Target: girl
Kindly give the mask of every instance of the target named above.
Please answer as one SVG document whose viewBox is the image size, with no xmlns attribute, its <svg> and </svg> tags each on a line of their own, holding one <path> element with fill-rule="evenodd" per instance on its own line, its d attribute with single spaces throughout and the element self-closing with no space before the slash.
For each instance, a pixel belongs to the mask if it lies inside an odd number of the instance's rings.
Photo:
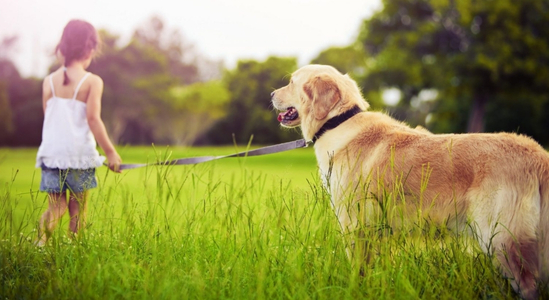
<svg viewBox="0 0 549 300">
<path fill-rule="evenodd" d="M 100 77 L 85 71 L 88 67 L 98 48 L 99 42 L 98 35 L 94 27 L 86 21 L 72 20 L 65 27 L 60 41 L 56 49 L 63 66 L 46 77 L 43 83 L 43 107 L 45 116 L 42 135 L 42 142 L 38 150 L 36 166 L 42 168 L 40 190 L 48 193 L 49 205 L 40 221 L 37 245 L 43 246 L 68 208 L 70 216 L 69 233 L 75 234 L 83 227 L 87 202 L 88 190 L 97 186 L 95 168 L 101 166 L 105 159 L 96 149 L 96 140 L 106 155 L 109 168 L 118 173 L 121 159 L 110 140 L 100 115 L 101 107 L 101 97 L 103 90 L 103 82 Z M 67 190 L 70 196 L 67 204 Z"/>
</svg>

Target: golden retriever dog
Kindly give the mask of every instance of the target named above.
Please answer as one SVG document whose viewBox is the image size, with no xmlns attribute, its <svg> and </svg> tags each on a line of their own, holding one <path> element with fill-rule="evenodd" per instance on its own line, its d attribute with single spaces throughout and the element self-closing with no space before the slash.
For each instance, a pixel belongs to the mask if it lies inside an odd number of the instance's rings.
<svg viewBox="0 0 549 300">
<path fill-rule="evenodd" d="M 534 299 L 538 297 L 538 284 L 547 282 L 549 267 L 549 155 L 539 144 L 527 137 L 510 133 L 487 134 L 433 134 L 422 128 L 412 128 L 383 113 L 367 111 L 369 105 L 363 98 L 355 82 L 332 67 L 320 65 L 308 65 L 294 72 L 288 85 L 276 90 L 271 94 L 273 107 L 281 112 L 277 118 L 283 127 L 300 127 L 304 138 L 313 143 L 323 184 L 330 194 L 333 208 L 345 236 L 350 236 L 348 255 L 362 255 L 366 261 L 369 254 L 359 251 L 357 231 L 366 230 L 379 217 L 386 188 L 397 185 L 403 190 L 401 202 L 402 211 L 406 217 L 416 216 L 448 226 L 454 224 L 454 229 L 470 230 L 486 253 L 494 254 L 504 275 L 523 298 Z"/>
</svg>

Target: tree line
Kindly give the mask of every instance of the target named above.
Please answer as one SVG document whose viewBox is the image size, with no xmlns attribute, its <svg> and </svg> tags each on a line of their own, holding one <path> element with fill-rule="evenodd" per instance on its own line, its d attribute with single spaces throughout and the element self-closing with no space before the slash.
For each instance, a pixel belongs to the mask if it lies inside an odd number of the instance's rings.
<svg viewBox="0 0 549 300">
<path fill-rule="evenodd" d="M 530 135 L 544 145 L 549 144 L 549 29 L 549 1 L 517 0 L 486 1 L 384 0 L 382 9 L 361 23 L 356 40 L 348 46 L 327 48 L 310 62 L 331 65 L 357 80 L 365 97 L 374 109 L 383 110 L 413 126 L 421 125 L 436 133 L 485 132 L 509 131 Z M 123 144 L 151 144 L 191 145 L 245 143 L 252 139 L 255 144 L 272 144 L 300 137 L 298 130 L 281 129 L 270 102 L 270 93 L 275 89 L 287 84 L 291 73 L 298 68 L 296 57 L 270 57 L 263 61 L 241 59 L 233 70 L 224 69 L 223 64 L 200 56 L 191 45 L 186 44 L 179 31 L 166 28 L 160 18 L 154 17 L 136 30 L 130 42 L 121 47 L 118 36 L 102 30 L 103 54 L 96 59 L 88 69 L 104 78 L 103 118 L 114 141 Z M 13 38 L 4 40 L 0 48 L 0 146 L 34 146 L 39 145 L 43 118 L 41 104 L 41 79 L 22 78 L 2 48 L 9 48 L 14 42 Z M 388 90 L 397 91 L 398 101 L 390 105 L 383 99 Z"/>
</svg>

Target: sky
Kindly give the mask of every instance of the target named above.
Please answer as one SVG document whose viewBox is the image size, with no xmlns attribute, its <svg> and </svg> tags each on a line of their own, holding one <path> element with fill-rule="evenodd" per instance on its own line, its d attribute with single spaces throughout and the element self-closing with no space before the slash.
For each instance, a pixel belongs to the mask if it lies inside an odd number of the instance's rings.
<svg viewBox="0 0 549 300">
<path fill-rule="evenodd" d="M 128 40 L 135 29 L 144 24 L 153 16 L 161 17 L 168 29 L 178 29 L 187 43 L 192 44 L 197 52 L 206 58 L 223 61 L 226 67 L 233 68 L 239 59 L 251 59 L 262 60 L 271 55 L 297 57 L 300 65 L 306 64 L 323 50 L 332 46 L 347 46 L 356 39 L 362 21 L 380 9 L 380 0 L 196 0 L 90 0 L 86 1 L 74 0 L 0 0 L 0 39 L 15 35 L 19 37 L 15 50 L 10 55 L 23 77 L 32 76 L 42 77 L 46 75 L 47 69 L 54 59 L 52 53 L 60 38 L 65 24 L 72 19 L 82 19 L 91 23 L 98 29 L 102 28 L 120 36 L 122 41 Z"/>
</svg>

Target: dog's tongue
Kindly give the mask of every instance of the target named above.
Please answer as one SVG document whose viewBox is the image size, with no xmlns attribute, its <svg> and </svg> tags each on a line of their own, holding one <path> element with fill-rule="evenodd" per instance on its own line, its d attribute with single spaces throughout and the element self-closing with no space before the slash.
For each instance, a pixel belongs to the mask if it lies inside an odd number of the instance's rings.
<svg viewBox="0 0 549 300">
<path fill-rule="evenodd" d="M 277 118 L 277 119 L 279 122 L 295 120 L 297 117 L 297 112 L 295 108 L 294 107 L 290 107 L 284 112 L 280 112 Z"/>
<path fill-rule="evenodd" d="M 281 112 L 283 113 L 279 113 L 277 118 L 278 122 L 281 122 L 284 118 L 284 116 L 288 113 L 286 112 Z"/>
</svg>

